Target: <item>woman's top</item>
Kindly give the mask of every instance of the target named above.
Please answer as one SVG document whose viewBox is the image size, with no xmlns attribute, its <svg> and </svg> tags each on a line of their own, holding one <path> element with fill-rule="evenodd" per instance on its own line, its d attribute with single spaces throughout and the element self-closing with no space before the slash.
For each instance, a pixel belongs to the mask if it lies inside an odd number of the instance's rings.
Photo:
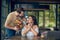
<svg viewBox="0 0 60 40">
<path fill-rule="evenodd" d="M 21 35 L 24 36 L 34 36 L 34 33 L 31 31 L 29 31 L 25 34 L 27 35 Z M 38 34 L 39 32 L 38 28 L 35 28 L 35 30 Z M 26 27 L 25 26 L 22 30 L 22 33 L 25 29 L 26 31 Z"/>
</svg>

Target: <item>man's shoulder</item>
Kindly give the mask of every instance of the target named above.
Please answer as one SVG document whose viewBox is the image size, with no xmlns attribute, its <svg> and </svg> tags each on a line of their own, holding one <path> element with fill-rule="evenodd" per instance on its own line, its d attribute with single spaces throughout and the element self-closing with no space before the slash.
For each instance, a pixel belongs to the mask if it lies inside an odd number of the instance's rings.
<svg viewBox="0 0 60 40">
<path fill-rule="evenodd" d="M 10 12 L 9 15 L 14 15 L 15 11 L 14 12 Z"/>
<path fill-rule="evenodd" d="M 12 17 L 14 15 L 11 11 L 11 13 L 9 13 L 7 17 Z"/>
</svg>

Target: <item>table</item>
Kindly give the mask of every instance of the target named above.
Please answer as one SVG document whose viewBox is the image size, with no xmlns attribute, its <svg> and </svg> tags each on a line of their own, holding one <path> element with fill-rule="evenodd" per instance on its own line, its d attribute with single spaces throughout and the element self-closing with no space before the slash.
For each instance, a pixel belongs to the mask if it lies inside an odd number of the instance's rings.
<svg viewBox="0 0 60 40">
<path fill-rule="evenodd" d="M 44 37 L 46 38 L 41 38 L 40 36 L 36 37 L 25 37 L 19 36 L 15 36 L 7 39 L 3 39 L 6 40 L 58 40 L 56 39 L 52 37 L 50 38 L 46 37 L 48 38 Z M 60 39 L 57 39 L 59 40 L 60 40 Z"/>
</svg>

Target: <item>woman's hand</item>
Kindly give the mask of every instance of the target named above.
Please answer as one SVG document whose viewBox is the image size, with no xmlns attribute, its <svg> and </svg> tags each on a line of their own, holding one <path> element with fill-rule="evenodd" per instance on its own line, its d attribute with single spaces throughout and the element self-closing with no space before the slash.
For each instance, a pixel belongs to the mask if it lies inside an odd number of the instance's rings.
<svg viewBox="0 0 60 40">
<path fill-rule="evenodd" d="M 30 24 L 28 24 L 27 29 L 28 31 L 32 29 L 31 28 Z"/>
<path fill-rule="evenodd" d="M 33 32 L 36 37 L 38 34 L 39 33 L 35 30 L 37 29 L 38 31 L 38 27 L 37 26 L 33 26 L 35 27 L 31 28 L 31 32 Z"/>
<path fill-rule="evenodd" d="M 26 35 L 26 33 L 28 33 L 31 29 L 30 24 L 24 27 L 26 28 L 23 32 L 22 30 L 22 35 Z"/>
</svg>

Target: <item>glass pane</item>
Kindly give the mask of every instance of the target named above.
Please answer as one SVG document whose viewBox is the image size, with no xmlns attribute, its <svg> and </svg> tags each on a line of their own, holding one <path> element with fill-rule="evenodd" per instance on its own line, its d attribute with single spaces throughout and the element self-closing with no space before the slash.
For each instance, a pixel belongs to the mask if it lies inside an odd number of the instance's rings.
<svg viewBox="0 0 60 40">
<path fill-rule="evenodd" d="M 48 27 L 49 23 L 49 18 L 50 14 L 49 16 L 49 10 L 46 10 L 45 13 L 45 27 Z"/>
<path fill-rule="evenodd" d="M 1 39 L 4 40 L 5 34 L 6 34 L 4 25 L 6 18 L 8 14 L 8 4 L 6 4 L 6 0 L 2 0 L 1 11 Z"/>
<path fill-rule="evenodd" d="M 39 27 L 43 27 L 43 11 L 39 11 Z"/>
<path fill-rule="evenodd" d="M 28 11 L 28 17 L 30 15 L 34 15 L 35 17 L 35 12 L 33 11 Z"/>
<path fill-rule="evenodd" d="M 49 23 L 48 27 L 56 27 L 56 18 L 55 11 L 52 9 L 53 7 L 50 9 L 54 11 L 50 11 Z M 53 5 L 52 4 L 52 6 L 53 6 Z"/>
<path fill-rule="evenodd" d="M 60 4 L 58 4 L 58 14 L 57 18 L 58 16 L 57 21 L 57 26 L 59 30 L 60 28 L 60 22 L 59 24 L 60 20 L 59 17 L 60 19 Z"/>
<path fill-rule="evenodd" d="M 55 6 L 54 8 L 55 4 L 50 4 L 50 10 L 45 10 L 45 27 L 47 28 L 56 27 L 56 19 L 55 10 Z"/>
</svg>

